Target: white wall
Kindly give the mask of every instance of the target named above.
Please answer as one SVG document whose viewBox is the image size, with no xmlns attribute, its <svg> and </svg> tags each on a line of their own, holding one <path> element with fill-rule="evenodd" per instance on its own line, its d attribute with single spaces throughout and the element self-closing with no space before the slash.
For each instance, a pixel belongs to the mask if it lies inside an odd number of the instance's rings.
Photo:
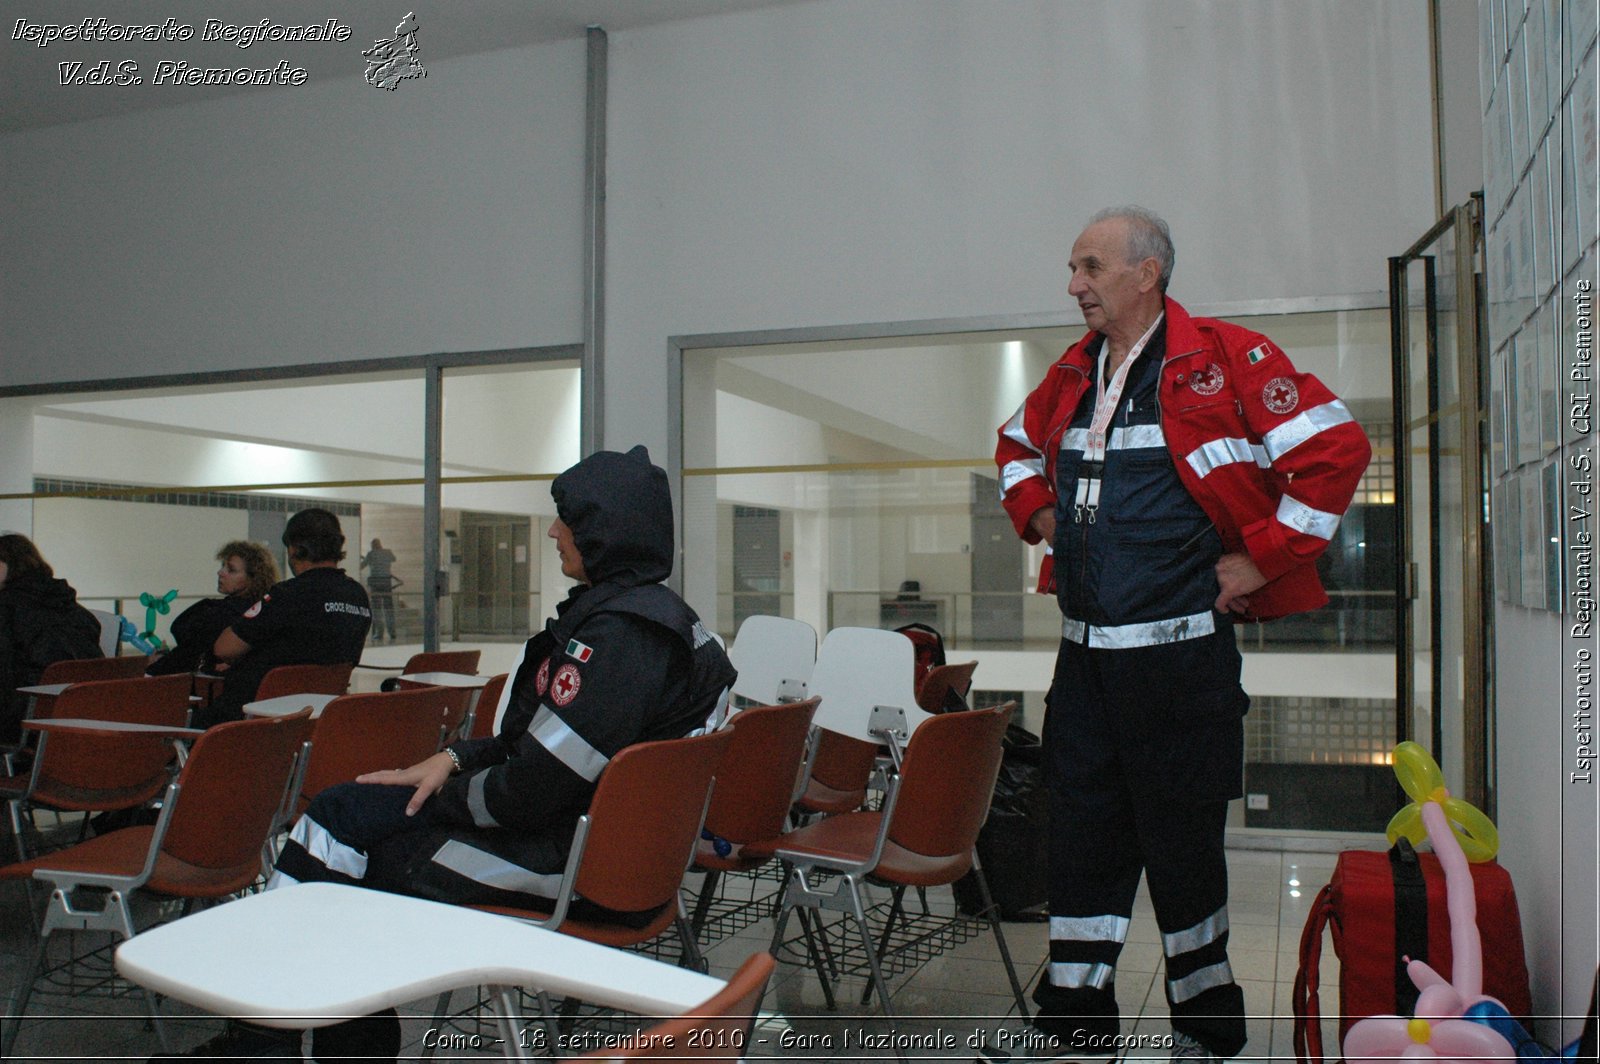
<svg viewBox="0 0 1600 1064">
<path fill-rule="evenodd" d="M 1060 311 L 1066 305 L 1064 260 L 1087 215 L 1105 204 L 1139 200 L 1167 214 L 1180 251 L 1173 294 L 1192 303 L 1377 292 L 1385 287 L 1385 259 L 1433 222 L 1426 2 L 1365 0 L 1093 3 L 823 0 L 614 34 L 610 70 L 606 427 L 608 445 L 665 443 L 664 339 L 669 334 Z"/>
<path fill-rule="evenodd" d="M 581 339 L 581 253 L 585 42 L 580 39 L 428 63 L 428 75 L 389 93 L 369 86 L 355 68 L 349 78 L 11 134 L 0 139 L 0 185 L 8 209 L 0 213 L 0 341 L 9 385 L 571 343 Z"/>
</svg>

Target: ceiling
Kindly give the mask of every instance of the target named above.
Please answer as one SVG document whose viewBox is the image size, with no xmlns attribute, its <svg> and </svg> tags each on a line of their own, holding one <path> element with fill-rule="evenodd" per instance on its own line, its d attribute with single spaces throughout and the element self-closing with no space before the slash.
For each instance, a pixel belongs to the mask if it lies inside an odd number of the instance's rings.
<svg viewBox="0 0 1600 1064">
<path fill-rule="evenodd" d="M 360 75 L 366 66 L 359 53 L 379 39 L 393 37 L 395 27 L 408 12 L 415 12 L 419 58 L 423 62 L 583 36 L 587 26 L 598 25 L 612 32 L 672 21 L 798 2 L 794 0 L 294 0 L 261 0 L 223 5 L 210 0 L 10 0 L 5 5 L 0 46 L 0 133 L 126 114 L 143 109 L 175 106 L 242 92 L 285 91 L 256 87 L 153 84 L 158 61 L 184 61 L 195 67 L 273 67 L 281 58 L 309 68 L 318 61 L 312 77 L 324 77 L 335 48 L 349 52 L 348 77 Z M 194 28 L 188 41 L 54 41 L 41 48 L 36 40 L 16 39 L 18 21 L 79 27 L 85 19 L 102 18 L 112 25 L 173 23 Z M 321 25 L 331 18 L 352 30 L 344 42 L 258 42 L 243 50 L 234 41 L 202 41 L 208 19 L 247 26 L 266 21 L 286 26 Z M 139 85 L 62 84 L 61 63 L 83 63 L 73 74 L 83 74 L 107 59 L 113 74 L 124 60 L 138 63 Z"/>
</svg>

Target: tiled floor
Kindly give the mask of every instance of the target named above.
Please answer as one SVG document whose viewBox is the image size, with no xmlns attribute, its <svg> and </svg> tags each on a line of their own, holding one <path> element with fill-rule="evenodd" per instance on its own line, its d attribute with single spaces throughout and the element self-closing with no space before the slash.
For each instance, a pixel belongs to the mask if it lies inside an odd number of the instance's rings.
<svg viewBox="0 0 1600 1064">
<path fill-rule="evenodd" d="M 1231 849 L 1231 960 L 1249 1009 L 1249 1041 L 1241 1060 L 1292 1059 L 1290 1004 L 1300 934 L 1311 900 L 1332 871 L 1334 855 Z M 993 937 L 986 932 L 892 980 L 892 1003 L 911 1046 L 908 1057 L 974 1060 L 983 1045 L 1009 1048 L 1008 1036 L 1019 1029 L 1015 1006 Z M 841 1010 L 828 1012 L 816 975 L 786 957 L 774 976 L 748 1055 L 822 1061 L 894 1059 L 893 1051 L 871 1043 L 889 1030 L 875 1003 L 863 1009 L 859 1003 L 866 980 L 846 975 L 836 988 Z M 145 1025 L 140 999 L 35 994 L 16 1048 L 20 1060 L 140 1059 L 159 1050 L 155 1036 Z M 1144 1047 L 1122 1050 L 1127 1058 L 1165 1058 L 1166 1006 L 1160 978 L 1161 958 L 1154 918 L 1142 892 L 1119 966 L 1117 996 L 1123 1012 L 1125 1041 L 1144 1039 Z M 22 884 L 0 883 L 0 978 L 8 1001 L 29 959 L 34 940 Z M 1037 979 L 1046 953 L 1046 925 L 1015 922 L 1005 924 L 1005 934 L 1025 988 Z M 765 919 L 708 947 L 712 973 L 727 976 L 750 952 L 767 947 L 773 926 Z M 175 1046 L 190 1046 L 220 1030 L 220 1021 L 168 1002 L 162 1008 Z M 403 1009 L 408 1055 L 418 1054 L 433 1002 L 426 1000 Z M 1336 966 L 1328 949 L 1322 967 L 1324 1015 L 1337 1013 Z M 440 1052 L 434 1059 L 495 1060 L 496 1048 Z M 934 891 L 929 900 L 934 911 L 950 910 L 949 891 Z M 421 929 L 396 929 L 396 933 L 420 933 Z"/>
</svg>

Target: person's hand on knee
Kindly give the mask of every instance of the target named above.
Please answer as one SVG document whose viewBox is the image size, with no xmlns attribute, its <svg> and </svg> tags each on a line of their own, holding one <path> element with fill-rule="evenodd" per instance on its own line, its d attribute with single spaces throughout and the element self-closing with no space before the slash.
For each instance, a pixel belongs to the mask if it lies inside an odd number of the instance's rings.
<svg viewBox="0 0 1600 1064">
<path fill-rule="evenodd" d="M 406 816 L 414 816 L 428 799 L 443 786 L 455 769 L 455 761 L 449 754 L 442 751 L 408 768 L 370 772 L 357 777 L 356 783 L 396 786 L 415 786 L 415 792 L 406 807 Z"/>
</svg>

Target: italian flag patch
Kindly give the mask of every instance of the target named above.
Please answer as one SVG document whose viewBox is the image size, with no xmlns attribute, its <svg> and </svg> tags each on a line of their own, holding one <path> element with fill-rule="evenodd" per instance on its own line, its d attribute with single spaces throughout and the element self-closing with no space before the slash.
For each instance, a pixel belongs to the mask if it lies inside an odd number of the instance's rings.
<svg viewBox="0 0 1600 1064">
<path fill-rule="evenodd" d="M 1248 362 L 1254 364 L 1261 362 L 1271 355 L 1271 350 L 1264 344 L 1251 349 L 1247 354 Z"/>
<path fill-rule="evenodd" d="M 593 653 L 593 648 L 575 639 L 571 639 L 566 646 L 566 655 L 575 659 L 581 663 L 589 661 Z"/>
</svg>

